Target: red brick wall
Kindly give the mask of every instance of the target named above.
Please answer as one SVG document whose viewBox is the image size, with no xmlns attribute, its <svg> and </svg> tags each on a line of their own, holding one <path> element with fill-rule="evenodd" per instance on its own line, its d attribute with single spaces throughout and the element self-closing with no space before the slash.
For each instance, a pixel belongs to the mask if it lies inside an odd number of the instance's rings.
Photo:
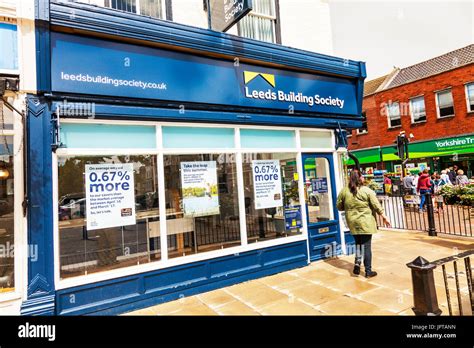
<svg viewBox="0 0 474 348">
<path fill-rule="evenodd" d="M 349 149 L 353 150 L 376 146 L 384 146 L 391 145 L 400 131 L 404 130 L 407 134 L 413 133 L 415 137 L 412 141 L 417 141 L 454 136 L 469 133 L 474 133 L 474 112 L 467 113 L 465 83 L 474 81 L 474 63 L 460 68 L 387 90 L 375 94 L 364 98 L 363 109 L 366 113 L 368 124 L 368 134 L 357 135 L 354 130 L 349 141 Z M 450 118 L 442 119 L 437 119 L 436 96 L 435 92 L 446 88 L 451 87 L 454 102 L 455 116 Z M 406 109 L 407 113 L 403 113 L 402 104 L 408 105 L 409 99 L 420 95 L 424 95 L 427 122 L 412 125 L 408 106 Z M 383 103 L 390 102 L 400 102 L 401 120 L 401 127 L 389 129 L 387 119 L 381 112 Z"/>
</svg>

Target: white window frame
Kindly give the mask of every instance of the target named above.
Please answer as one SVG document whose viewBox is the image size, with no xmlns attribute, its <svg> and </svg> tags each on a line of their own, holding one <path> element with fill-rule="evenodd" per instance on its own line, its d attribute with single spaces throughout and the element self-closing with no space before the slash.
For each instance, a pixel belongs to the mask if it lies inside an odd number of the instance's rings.
<svg viewBox="0 0 474 348">
<path fill-rule="evenodd" d="M 142 15 L 140 12 L 140 0 L 135 0 L 135 2 L 136 12 L 126 11 L 114 8 L 115 7 L 110 6 L 106 6 L 106 2 L 107 0 L 74 0 L 74 2 L 83 3 L 99 6 L 106 8 L 115 10 L 127 13 L 132 13 L 140 15 Z M 166 7 L 164 3 L 165 0 L 158 0 L 160 1 L 162 18 L 155 17 L 151 17 L 151 18 L 166 19 Z M 110 4 L 111 4 L 112 0 L 108 0 Z"/>
<path fill-rule="evenodd" d="M 359 127 L 356 131 L 357 135 L 367 134 L 368 133 L 368 129 L 367 116 L 366 112 L 362 112 L 365 113 L 365 120 L 366 126 L 367 126 L 365 130 L 361 131 Z"/>
<path fill-rule="evenodd" d="M 19 300 L 23 297 L 26 297 L 26 287 L 23 287 L 27 280 L 27 261 L 28 249 L 25 232 L 26 228 L 26 219 L 23 215 L 23 209 L 22 205 L 24 196 L 24 189 L 23 182 L 24 178 L 23 167 L 23 153 L 24 149 L 23 138 L 23 127 L 21 117 L 16 112 L 12 112 L 13 116 L 13 129 L 9 130 L 4 130 L 0 129 L 0 136 L 13 136 L 14 170 L 14 262 L 14 290 L 9 292 L 0 293 L 0 304 L 10 301 Z M 22 104 L 19 98 L 13 101 L 14 106 L 20 109 Z M 3 103 L 0 103 L 1 108 Z"/>
<path fill-rule="evenodd" d="M 333 153 L 335 148 L 335 139 L 333 130 L 331 137 L 331 147 L 325 148 L 301 148 L 300 135 L 301 130 L 327 133 L 328 129 L 312 128 L 274 127 L 262 126 L 200 123 L 191 125 L 195 127 L 234 128 L 234 148 L 230 149 L 203 148 L 197 149 L 175 149 L 163 147 L 162 138 L 162 126 L 176 126 L 189 127 L 190 123 L 178 122 L 154 122 L 110 120 L 62 119 L 61 123 L 75 123 L 156 126 L 157 149 L 74 149 L 60 148 L 52 154 L 53 182 L 54 276 L 57 290 L 127 276 L 220 257 L 301 241 L 306 241 L 308 237 L 308 228 L 304 197 L 304 178 L 303 165 L 301 160 L 303 152 L 314 153 Z M 299 184 L 299 194 L 303 224 L 302 231 L 299 235 L 248 244 L 247 237 L 245 214 L 244 188 L 242 184 L 238 185 L 239 217 L 240 223 L 241 245 L 237 246 L 169 259 L 168 257 L 167 238 L 160 238 L 161 245 L 161 259 L 153 262 L 64 279 L 60 279 L 59 231 L 58 226 L 58 157 L 68 155 L 87 155 L 106 154 L 139 155 L 146 154 L 157 155 L 159 206 L 160 216 L 166 216 L 165 183 L 163 161 L 164 155 L 215 153 L 236 153 L 237 180 L 243 184 L 242 161 L 242 153 L 255 153 L 280 152 L 296 154 Z M 242 148 L 240 142 L 240 129 L 290 130 L 295 132 L 295 148 Z M 160 219 L 160 229 L 167 235 L 166 219 Z"/>
<path fill-rule="evenodd" d="M 449 87 L 444 89 L 436 91 L 435 92 L 435 99 L 436 105 L 437 119 L 443 119 L 448 118 L 455 117 L 454 100 L 452 92 L 452 87 Z M 445 91 L 450 91 L 453 102 L 452 105 L 454 112 L 453 114 L 445 116 L 440 116 L 439 99 L 439 97 L 438 99 L 440 93 L 447 92 Z"/>
<path fill-rule="evenodd" d="M 467 113 L 473 113 L 474 111 L 474 109 L 471 110 L 470 106 L 468 90 L 468 86 L 472 85 L 473 87 L 474 85 L 474 81 L 469 82 L 465 83 L 465 93 L 466 101 Z"/>
<path fill-rule="evenodd" d="M 390 105 L 386 105 L 388 129 L 395 129 L 401 127 L 401 116 L 400 105 L 399 101 L 394 101 L 396 102 L 392 102 Z M 392 104 L 397 104 L 398 108 L 398 114 L 400 121 L 400 125 L 393 126 L 391 125 L 391 121 L 390 108 L 394 105 Z"/>
<path fill-rule="evenodd" d="M 417 124 L 426 123 L 427 121 L 427 117 L 425 100 L 424 95 L 420 95 L 416 96 L 409 98 L 409 104 L 411 120 L 411 124 Z M 423 121 L 414 121 L 414 117 L 413 102 L 414 99 L 418 99 L 419 98 L 423 98 L 423 102 L 425 106 L 425 120 Z"/>
<path fill-rule="evenodd" d="M 272 6 L 272 11 L 275 15 L 273 16 L 262 13 L 256 12 L 253 10 L 246 16 L 249 17 L 249 21 L 251 17 L 257 17 L 271 20 L 272 24 L 273 38 L 274 39 L 272 43 L 277 43 L 276 32 L 276 23 L 277 19 L 276 6 L 275 0 L 271 0 Z M 240 27 L 239 30 L 241 30 Z"/>
</svg>

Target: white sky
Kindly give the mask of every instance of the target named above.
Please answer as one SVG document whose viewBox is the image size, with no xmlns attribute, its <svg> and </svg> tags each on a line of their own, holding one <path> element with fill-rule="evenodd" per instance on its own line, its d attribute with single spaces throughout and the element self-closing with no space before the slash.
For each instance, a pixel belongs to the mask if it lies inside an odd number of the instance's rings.
<svg viewBox="0 0 474 348">
<path fill-rule="evenodd" d="M 474 43 L 474 0 L 460 0 L 433 1 L 415 0 L 411 1 L 357 0 L 328 0 L 330 7 L 334 55 L 355 60 L 366 61 L 368 80 L 384 75 L 390 72 L 394 66 L 402 68 Z"/>
</svg>

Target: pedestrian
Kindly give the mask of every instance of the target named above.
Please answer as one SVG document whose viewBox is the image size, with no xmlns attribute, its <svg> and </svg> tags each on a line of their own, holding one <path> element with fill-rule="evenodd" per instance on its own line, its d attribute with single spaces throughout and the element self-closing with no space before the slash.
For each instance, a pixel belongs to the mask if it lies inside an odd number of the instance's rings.
<svg viewBox="0 0 474 348">
<path fill-rule="evenodd" d="M 413 192 L 413 194 L 416 194 L 417 192 L 417 188 L 419 177 L 419 173 L 417 172 L 415 172 L 413 180 L 414 187 Z"/>
<path fill-rule="evenodd" d="M 364 178 L 359 170 L 353 170 L 350 175 L 348 186 L 344 187 L 337 197 L 337 209 L 345 212 L 346 221 L 351 233 L 354 237 L 356 244 L 355 263 L 353 271 L 354 275 L 359 275 L 362 259 L 363 259 L 365 270 L 365 277 L 370 278 L 376 276 L 378 273 L 372 270 L 372 257 L 371 244 L 372 234 L 376 233 L 377 229 L 375 214 L 379 214 L 381 217 L 385 226 L 390 228 L 390 223 L 383 210 L 376 196 L 375 192 L 368 187 L 363 185 Z"/>
<path fill-rule="evenodd" d="M 461 169 L 460 168 L 457 172 L 457 174 L 455 184 L 458 185 L 464 185 L 469 184 L 469 180 L 467 176 L 465 174 L 464 176 L 464 171 Z"/>
<path fill-rule="evenodd" d="M 448 173 L 449 169 L 445 170 L 442 170 L 441 173 L 440 178 L 443 182 L 443 185 L 452 185 L 452 184 L 447 173 Z"/>
<path fill-rule="evenodd" d="M 435 212 L 439 211 L 437 210 L 435 202 L 436 202 L 435 191 L 436 185 L 437 187 L 439 175 L 435 172 L 431 175 L 430 180 L 430 185 L 431 183 L 430 192 L 431 194 L 432 206 L 436 208 L 434 208 L 434 212 Z"/>
<path fill-rule="evenodd" d="M 412 173 L 410 171 L 403 179 L 403 183 L 404 193 L 407 195 L 412 195 L 414 190 L 416 188 L 414 184 L 414 177 Z"/>
<path fill-rule="evenodd" d="M 444 199 L 441 190 L 444 185 L 448 185 L 448 184 L 445 179 L 438 175 L 435 180 L 435 187 L 434 192 L 435 192 L 437 212 L 439 213 L 443 212 L 443 207 Z"/>
<path fill-rule="evenodd" d="M 392 191 L 392 181 L 389 176 L 388 174 L 384 174 L 384 186 L 385 192 L 387 195 L 391 195 Z"/>
<path fill-rule="evenodd" d="M 426 195 L 430 193 L 431 189 L 430 177 L 428 169 L 425 168 L 420 176 L 418 180 L 417 186 L 417 190 L 421 197 L 420 202 L 419 209 L 420 213 L 427 210 L 424 207 L 424 206 L 426 199 Z"/>
<path fill-rule="evenodd" d="M 448 174 L 450 180 L 453 185 L 456 183 L 456 178 L 458 169 L 459 169 L 457 165 L 454 165 L 451 170 L 451 167 L 450 170 Z"/>
</svg>

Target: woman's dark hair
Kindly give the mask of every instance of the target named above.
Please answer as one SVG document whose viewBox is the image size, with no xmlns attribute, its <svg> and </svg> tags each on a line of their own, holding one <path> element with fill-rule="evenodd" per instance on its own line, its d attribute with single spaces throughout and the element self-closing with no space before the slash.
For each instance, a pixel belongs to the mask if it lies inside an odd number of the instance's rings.
<svg viewBox="0 0 474 348">
<path fill-rule="evenodd" d="M 349 188 L 350 192 L 354 195 L 358 194 L 357 193 L 358 188 L 360 187 L 362 183 L 361 180 L 361 176 L 362 176 L 359 170 L 355 169 L 351 171 L 351 172 L 349 180 Z"/>
</svg>

